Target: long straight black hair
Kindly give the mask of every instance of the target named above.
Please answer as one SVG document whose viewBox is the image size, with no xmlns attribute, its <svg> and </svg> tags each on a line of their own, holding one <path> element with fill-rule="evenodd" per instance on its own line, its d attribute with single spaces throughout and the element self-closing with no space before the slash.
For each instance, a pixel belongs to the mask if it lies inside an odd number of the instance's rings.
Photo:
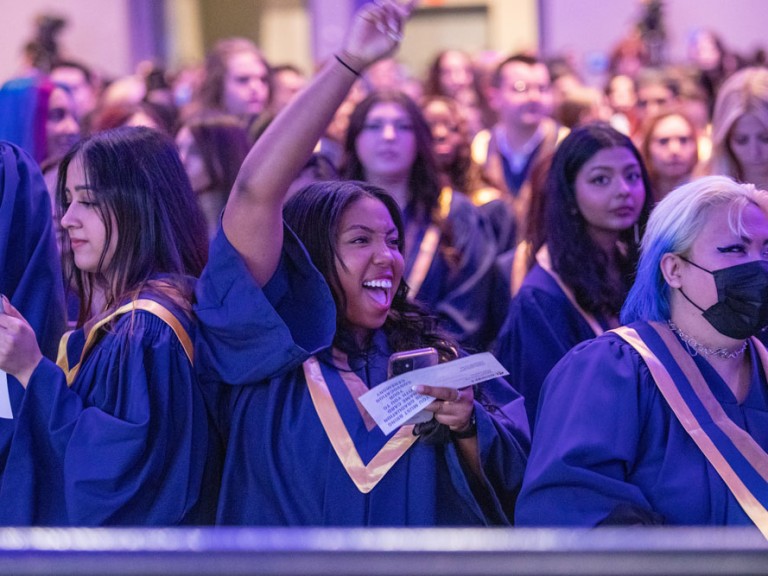
<svg viewBox="0 0 768 576">
<path fill-rule="evenodd" d="M 588 312 L 609 316 L 617 316 L 631 285 L 639 253 L 639 242 L 653 204 L 652 189 L 649 176 L 639 152 L 629 137 L 619 132 L 606 123 L 596 122 L 574 129 L 559 145 L 554 155 L 546 184 L 545 233 L 553 267 L 562 279 L 573 291 L 579 305 Z M 617 147 L 627 148 L 638 161 L 645 190 L 645 198 L 637 223 L 637 230 L 631 227 L 619 234 L 619 239 L 626 248 L 626 254 L 618 253 L 622 277 L 619 286 L 611 282 L 608 276 L 606 264 L 609 257 L 591 238 L 588 232 L 587 222 L 579 210 L 576 198 L 575 182 L 580 169 L 599 151 Z"/>
<path fill-rule="evenodd" d="M 97 209 L 106 229 L 106 240 L 97 272 L 89 273 L 77 270 L 67 234 L 64 235 L 63 257 L 65 269 L 80 299 L 79 326 L 89 319 L 97 285 L 104 290 L 106 309 L 113 307 L 128 295 L 142 289 L 161 274 L 167 283 L 188 276 L 199 277 L 207 259 L 207 234 L 204 220 L 173 142 L 170 138 L 152 129 L 140 127 L 125 127 L 98 133 L 77 143 L 63 158 L 59 168 L 57 186 L 57 210 L 60 218 L 68 208 L 67 189 L 67 170 L 73 161 L 82 162 L 87 184 L 93 191 Z M 108 246 L 116 234 L 117 240 L 115 252 L 108 269 L 102 269 Z M 185 283 L 178 282 L 179 289 Z"/>
</svg>

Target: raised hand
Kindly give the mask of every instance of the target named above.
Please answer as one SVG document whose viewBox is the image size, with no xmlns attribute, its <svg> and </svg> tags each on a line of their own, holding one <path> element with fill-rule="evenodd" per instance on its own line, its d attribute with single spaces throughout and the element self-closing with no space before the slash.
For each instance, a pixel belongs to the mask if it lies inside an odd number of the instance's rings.
<svg viewBox="0 0 768 576">
<path fill-rule="evenodd" d="M 405 23 L 416 5 L 416 0 L 401 1 L 393 0 L 377 0 L 364 6 L 357 12 L 348 32 L 342 51 L 345 62 L 359 72 L 372 63 L 393 53 L 399 45 L 401 40 Z"/>
<path fill-rule="evenodd" d="M 257 283 L 262 286 L 271 278 L 279 263 L 283 240 L 282 205 L 290 185 L 302 167 L 359 73 L 375 61 L 393 52 L 399 44 L 404 25 L 415 4 L 415 0 L 380 0 L 359 9 L 349 27 L 343 49 L 337 55 L 339 62 L 333 58 L 273 121 L 251 150 L 242 165 L 222 218 L 223 229 L 229 241 L 241 256 Z"/>
<path fill-rule="evenodd" d="M 2 296 L 5 313 L 0 315 L 0 368 L 18 379 L 25 388 L 34 370 L 42 358 L 33 329 L 18 311 L 10 303 L 6 298 Z"/>
</svg>

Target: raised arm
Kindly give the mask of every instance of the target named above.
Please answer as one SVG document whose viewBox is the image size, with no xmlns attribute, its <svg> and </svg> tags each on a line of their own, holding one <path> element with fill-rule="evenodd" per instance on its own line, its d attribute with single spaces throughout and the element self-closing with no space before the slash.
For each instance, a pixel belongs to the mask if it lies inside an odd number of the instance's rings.
<svg viewBox="0 0 768 576">
<path fill-rule="evenodd" d="M 335 55 L 300 94 L 279 114 L 249 152 L 239 173 L 226 207 L 222 221 L 223 229 L 230 242 L 240 254 L 258 283 L 264 285 L 272 276 L 278 265 L 283 241 L 282 206 L 288 187 L 310 155 L 314 147 L 356 78 L 354 71 L 360 72 L 373 62 L 392 53 L 398 46 L 405 22 L 415 4 L 415 0 L 403 3 L 396 0 L 378 0 L 361 8 L 352 20 L 342 50 Z"/>
</svg>

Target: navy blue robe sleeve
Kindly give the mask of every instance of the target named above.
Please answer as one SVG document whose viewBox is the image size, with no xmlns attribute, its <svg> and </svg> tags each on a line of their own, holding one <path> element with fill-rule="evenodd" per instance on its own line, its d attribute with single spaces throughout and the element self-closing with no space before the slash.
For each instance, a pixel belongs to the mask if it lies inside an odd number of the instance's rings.
<svg viewBox="0 0 768 576">
<path fill-rule="evenodd" d="M 256 283 L 239 254 L 229 242 L 221 227 L 212 243 L 208 263 L 197 285 L 195 312 L 199 320 L 198 337 L 196 341 L 196 365 L 202 381 L 244 385 L 272 378 L 296 367 L 311 354 L 330 345 L 335 332 L 336 312 L 330 290 L 322 276 L 312 263 L 303 247 L 290 229 L 286 227 L 282 257 L 277 271 L 263 289 Z"/>
<path fill-rule="evenodd" d="M 587 339 L 596 337 L 594 332 L 550 276 L 537 265 L 532 268 L 517 295 L 512 299 L 506 320 L 497 340 L 495 352 L 498 359 L 510 373 L 507 378 L 511 385 L 524 396 L 526 410 L 531 428 L 535 432 L 535 418 L 541 386 L 552 368 L 573 346 Z"/>
<path fill-rule="evenodd" d="M 22 314 L 34 330 L 42 353 L 50 359 L 55 359 L 59 340 L 65 329 L 66 325 L 62 272 L 54 234 L 50 197 L 42 176 L 34 160 L 19 147 L 0 141 L 0 290 Z"/>
<path fill-rule="evenodd" d="M 514 249 L 517 230 L 515 218 L 513 210 L 510 204 L 502 198 L 498 198 L 484 204 L 477 206 L 478 211 L 487 223 L 493 238 L 497 256 L 510 250 Z"/>
<path fill-rule="evenodd" d="M 97 525 L 170 525 L 211 521 L 215 507 L 216 487 L 208 476 L 212 457 L 206 408 L 191 365 L 176 335 L 161 319 L 144 311 L 123 315 L 114 328 L 92 350 L 81 367 L 71 389 L 67 387 L 62 370 L 44 358 L 30 380 L 16 420 L 17 426 L 0 492 L 0 520 L 4 524 Z"/>
<path fill-rule="evenodd" d="M 476 499 L 482 510 L 486 523 L 490 525 L 511 523 L 514 517 L 514 506 L 521 487 L 530 446 L 530 438 L 524 409 L 523 398 L 503 380 L 491 380 L 479 385 L 475 403 L 475 410 L 478 434 L 478 450 L 484 478 L 480 482 L 479 488 L 473 491 Z M 449 464 L 453 458 L 458 459 L 457 448 L 452 444 L 449 453 Z M 473 484 L 477 480 L 468 476 L 469 485 Z M 460 468 L 454 463 L 451 470 Z"/>
<path fill-rule="evenodd" d="M 516 509 L 516 524 L 525 526 L 548 525 L 595 526 L 603 521 L 618 508 L 655 512 L 639 483 L 629 481 L 643 455 L 643 440 L 650 400 L 658 396 L 646 366 L 635 352 L 612 333 L 581 344 L 565 356 L 550 373 L 543 387 L 534 439 L 522 490 Z M 664 434 L 663 421 L 654 421 L 658 429 L 653 433 Z M 641 388 L 650 392 L 642 395 Z M 652 484 L 657 480 L 653 478 L 647 481 Z"/>
</svg>

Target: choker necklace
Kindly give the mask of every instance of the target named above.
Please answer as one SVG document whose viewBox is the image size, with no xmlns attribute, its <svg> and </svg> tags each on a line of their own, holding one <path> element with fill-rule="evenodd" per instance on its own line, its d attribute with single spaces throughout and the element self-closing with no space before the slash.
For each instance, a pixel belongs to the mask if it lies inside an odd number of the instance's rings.
<svg viewBox="0 0 768 576">
<path fill-rule="evenodd" d="M 668 320 L 668 325 L 670 329 L 680 337 L 690 355 L 693 356 L 700 354 L 706 357 L 712 356 L 723 359 L 734 359 L 743 356 L 747 348 L 747 341 L 745 340 L 739 348 L 734 350 L 729 350 L 725 348 L 710 348 L 700 343 L 679 328 L 672 320 Z"/>
</svg>

